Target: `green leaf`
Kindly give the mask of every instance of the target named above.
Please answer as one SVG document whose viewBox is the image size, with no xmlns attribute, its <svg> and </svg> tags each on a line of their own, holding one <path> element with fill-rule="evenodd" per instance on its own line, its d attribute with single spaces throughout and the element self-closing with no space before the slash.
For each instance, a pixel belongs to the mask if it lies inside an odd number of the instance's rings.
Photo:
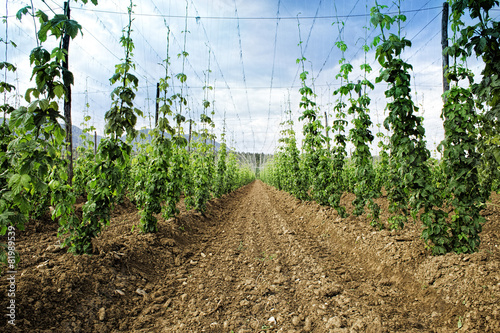
<svg viewBox="0 0 500 333">
<path fill-rule="evenodd" d="M 57 180 L 52 180 L 51 182 L 50 180 L 49 186 L 52 191 L 57 191 L 55 190 L 59 189 L 60 185 L 61 185 L 59 181 Z"/>
<path fill-rule="evenodd" d="M 10 187 L 14 195 L 16 195 L 22 191 L 23 189 L 22 179 L 22 175 L 18 174 L 15 174 L 11 176 L 8 182 L 8 186 Z"/>
<path fill-rule="evenodd" d="M 53 90 L 56 97 L 61 98 L 65 95 L 65 88 L 62 84 L 58 84 L 54 86 L 54 90 Z"/>
<path fill-rule="evenodd" d="M 16 66 L 10 63 L 6 62 L 0 62 L 0 70 L 4 69 L 5 68 L 9 71 L 15 72 L 17 68 L 16 67 Z"/>
<path fill-rule="evenodd" d="M 64 130 L 61 126 L 58 125 L 54 127 L 53 134 L 56 140 L 57 144 L 57 145 L 61 145 L 65 140 L 66 138 L 66 134 Z"/>
<path fill-rule="evenodd" d="M 21 20 L 23 15 L 25 15 L 29 13 L 29 10 L 31 10 L 31 6 L 28 5 L 18 10 L 18 12 L 16 14 L 16 18 L 19 20 Z"/>
<path fill-rule="evenodd" d="M 45 24 L 42 24 L 39 31 L 38 32 L 38 37 L 41 43 L 45 42 L 47 39 L 47 34 L 51 27 L 52 26 L 48 23 L 43 23 Z"/>
<path fill-rule="evenodd" d="M 73 20 L 68 20 L 65 25 L 66 33 L 73 39 L 77 36 L 79 31 L 81 31 L 82 28 L 80 24 L 77 22 Z"/>
<path fill-rule="evenodd" d="M 185 83 L 187 79 L 187 75 L 183 73 L 180 73 L 176 75 L 176 78 L 180 80 L 179 81 L 182 83 Z"/>
</svg>

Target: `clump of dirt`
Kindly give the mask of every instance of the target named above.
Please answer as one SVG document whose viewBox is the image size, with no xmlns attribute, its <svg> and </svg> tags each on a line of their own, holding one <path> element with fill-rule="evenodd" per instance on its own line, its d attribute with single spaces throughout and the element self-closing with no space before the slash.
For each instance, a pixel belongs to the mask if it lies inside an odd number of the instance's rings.
<svg viewBox="0 0 500 333">
<path fill-rule="evenodd" d="M 421 225 L 409 223 L 400 231 L 378 231 L 370 227 L 367 216 L 340 218 L 333 209 L 310 202 L 300 202 L 289 195 L 257 181 L 222 198 L 210 201 L 205 216 L 182 208 L 179 218 L 166 221 L 159 217 L 159 231 L 155 234 L 138 233 L 139 214 L 135 206 L 126 200 L 115 209 L 111 223 L 93 243 L 94 255 L 75 256 L 60 249 L 56 222 L 30 223 L 25 231 L 16 231 L 16 246 L 22 258 L 16 274 L 16 326 L 7 323 L 8 283 L 5 275 L 0 280 L 0 331 L 5 332 L 349 332 L 457 332 L 500 332 L 498 300 L 500 296 L 498 195 L 493 195 L 492 202 L 483 212 L 487 220 L 481 235 L 482 243 L 478 253 L 467 255 L 448 254 L 440 257 L 431 256 L 420 237 Z M 345 195 L 342 202 L 350 211 L 352 195 Z M 388 202 L 382 197 L 377 203 L 386 208 Z"/>
</svg>

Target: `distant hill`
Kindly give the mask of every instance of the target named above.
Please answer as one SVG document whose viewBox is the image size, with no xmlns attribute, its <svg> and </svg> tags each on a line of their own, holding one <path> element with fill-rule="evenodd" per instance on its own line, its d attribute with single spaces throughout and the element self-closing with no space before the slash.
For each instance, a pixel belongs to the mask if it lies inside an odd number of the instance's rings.
<svg viewBox="0 0 500 333">
<path fill-rule="evenodd" d="M 82 146 L 84 141 L 81 137 L 83 130 L 77 126 L 73 125 L 72 127 L 73 143 L 73 148 L 76 149 L 76 147 Z M 149 134 L 150 129 L 141 129 L 138 136 L 133 141 L 133 143 L 141 142 L 142 141 L 141 137 L 141 133 L 146 136 L 145 141 L 151 142 L 152 138 Z M 104 137 L 97 135 L 95 139 L 94 136 L 87 133 L 87 138 L 93 141 L 96 139 L 98 145 L 103 138 Z M 215 146 L 216 151 L 218 151 L 220 147 L 220 143 L 216 141 Z M 197 141 L 201 139 L 196 136 L 192 136 L 192 141 Z M 184 137 L 188 140 L 188 135 L 184 133 Z M 170 134 L 164 134 L 169 138 L 170 138 Z M 135 150 L 136 145 L 134 145 Z M 125 137 L 122 138 L 125 139 Z"/>
<path fill-rule="evenodd" d="M 84 145 L 84 139 L 82 139 L 83 130 L 79 127 L 75 125 L 72 125 L 72 135 L 73 149 L 77 149 L 76 148 Z M 97 141 L 97 145 L 105 137 L 98 135 L 86 133 L 87 140 Z M 149 134 L 150 129 L 142 129 L 138 132 L 146 135 L 145 140 L 151 142 L 152 138 Z M 134 139 L 133 143 L 142 141 L 139 134 L 136 139 Z M 218 151 L 220 147 L 220 142 L 219 144 L 216 140 L 215 145 L 216 151 Z M 192 141 L 200 140 L 198 136 L 193 136 Z M 184 136 L 188 141 L 188 135 L 186 134 Z M 6 121 L 8 124 L 9 120 L 7 117 Z M 166 134 L 167 137 L 170 137 L 170 134 Z M 136 145 L 134 145 L 135 150 Z M 122 138 L 125 139 L 125 136 Z"/>
<path fill-rule="evenodd" d="M 81 137 L 82 133 L 83 135 L 83 130 L 77 126 L 73 125 L 72 128 L 72 138 L 73 148 L 76 149 L 76 147 L 82 146 L 84 141 Z M 87 133 L 86 135 L 88 139 L 94 141 L 94 135 L 91 135 Z M 99 135 L 97 135 L 97 145 L 103 137 Z"/>
</svg>

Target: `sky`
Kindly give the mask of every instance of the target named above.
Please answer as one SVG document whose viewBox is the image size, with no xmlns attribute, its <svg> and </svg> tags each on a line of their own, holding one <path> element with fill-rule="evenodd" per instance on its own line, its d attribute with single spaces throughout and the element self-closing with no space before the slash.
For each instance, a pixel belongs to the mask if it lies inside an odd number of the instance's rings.
<svg viewBox="0 0 500 333">
<path fill-rule="evenodd" d="M 320 114 L 327 112 L 330 124 L 334 116 L 333 108 L 338 97 L 332 93 L 341 85 L 337 77 L 341 52 L 336 46 L 336 41 L 344 40 L 348 48 L 344 56 L 355 68 L 349 79 L 356 81 L 363 75 L 359 68 L 366 58 L 361 48 L 367 39 L 369 44 L 378 33 L 369 23 L 369 12 L 375 2 L 371 0 L 336 1 L 318 0 L 134 0 L 132 36 L 135 46 L 133 58 L 139 83 L 135 104 L 146 116 L 138 120 L 137 129 L 154 127 L 156 83 L 165 76 L 168 38 L 170 85 L 168 95 L 182 92 L 189 102 L 183 113 L 189 119 L 198 120 L 203 110 L 202 101 L 206 98 L 203 87 L 208 85 L 214 88 L 208 94 L 218 139 L 225 128 L 227 141 L 236 151 L 272 153 L 276 150 L 286 110 L 291 109 L 299 142 L 302 138 L 302 123 L 298 121 L 300 94 L 299 66 L 296 61 L 301 55 L 300 40 L 308 74 L 307 84 L 314 89 Z M 111 105 L 110 93 L 114 88 L 108 80 L 125 54 L 119 43 L 123 29 L 128 23 L 127 8 L 130 1 L 118 0 L 100 0 L 98 6 L 71 1 L 71 17 L 83 26 L 82 33 L 70 43 L 69 64 L 76 80 L 72 90 L 72 123 L 81 127 L 85 114 L 91 117 L 89 124 L 95 126 L 99 135 L 103 135 L 104 115 Z M 413 99 L 424 119 L 428 147 L 432 152 L 443 138 L 444 132 L 440 115 L 442 106 L 441 31 L 442 0 L 406 0 L 401 2 L 401 10 L 408 18 L 402 25 L 401 34 L 412 41 L 412 47 L 404 51 L 402 58 L 413 65 L 412 80 Z M 8 20 L 0 24 L 0 38 L 15 41 L 17 48 L 2 46 L 0 58 L 17 65 L 17 74 L 1 72 L 0 79 L 16 85 L 18 94 L 6 96 L 7 101 L 16 106 L 27 104 L 22 97 L 26 88 L 33 87 L 29 54 L 36 45 L 34 21 L 27 15 L 20 21 L 15 18 L 16 12 L 31 1 L 8 0 L 0 11 L 0 15 Z M 374 123 L 371 131 L 388 133 L 381 125 L 386 115 L 386 84 L 379 82 L 370 94 L 371 100 L 370 114 Z M 62 13 L 63 0 L 33 0 L 34 7 L 49 13 Z M 372 49 L 365 55 L 373 70 L 367 77 L 373 84 L 380 70 Z M 386 12 L 397 13 L 397 8 L 392 1 L 380 0 L 379 4 L 387 5 Z M 174 76 L 184 72 L 188 79 L 183 87 Z M 480 73 L 480 62 L 473 60 L 468 64 L 473 71 Z M 50 50 L 56 45 L 50 37 L 43 45 Z M 185 63 L 178 55 L 185 49 L 188 54 Z M 375 155 L 378 151 L 375 140 L 371 147 Z"/>
</svg>

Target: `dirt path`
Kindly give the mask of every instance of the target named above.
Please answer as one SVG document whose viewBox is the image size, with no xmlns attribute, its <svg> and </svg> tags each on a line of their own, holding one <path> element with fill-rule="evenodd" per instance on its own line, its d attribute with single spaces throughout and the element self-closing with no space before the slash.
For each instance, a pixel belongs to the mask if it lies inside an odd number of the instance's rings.
<svg viewBox="0 0 500 333">
<path fill-rule="evenodd" d="M 257 181 L 224 198 L 211 201 L 206 217 L 185 210 L 178 221 L 161 221 L 158 235 L 139 235 L 131 230 L 131 225 L 137 224 L 138 216 L 133 206 L 121 207 L 110 226 L 95 244 L 98 255 L 78 257 L 56 251 L 46 251 L 56 240 L 53 229 L 47 229 L 40 239 L 39 232 L 28 232 L 20 245 L 24 261 L 19 280 L 19 317 L 17 328 L 4 327 L 12 331 L 53 332 L 387 332 L 494 332 L 499 328 L 499 289 L 498 214 L 493 212 L 495 227 L 485 237 L 489 242 L 485 251 L 471 255 L 431 257 L 423 250 L 416 225 L 402 232 L 374 231 L 363 217 L 340 219 L 333 210 L 310 202 L 300 202 L 286 194 Z M 7 288 L 3 280 L 0 288 Z"/>
<path fill-rule="evenodd" d="M 216 227 L 208 232 L 212 237 L 199 247 L 193 249 L 193 255 L 181 265 L 183 280 L 177 287 L 177 296 L 163 318 L 166 327 L 174 333 L 188 328 L 190 330 L 252 332 L 274 328 L 287 332 L 300 331 L 308 332 L 349 331 L 361 332 L 408 331 L 443 331 L 440 325 L 442 315 L 449 315 L 453 309 L 431 292 L 422 292 L 421 285 L 354 259 L 341 242 L 322 240 L 325 236 L 304 227 L 303 220 L 308 218 L 284 211 L 275 193 L 260 182 L 255 182 L 227 207 L 228 214 L 220 216 Z"/>
</svg>

